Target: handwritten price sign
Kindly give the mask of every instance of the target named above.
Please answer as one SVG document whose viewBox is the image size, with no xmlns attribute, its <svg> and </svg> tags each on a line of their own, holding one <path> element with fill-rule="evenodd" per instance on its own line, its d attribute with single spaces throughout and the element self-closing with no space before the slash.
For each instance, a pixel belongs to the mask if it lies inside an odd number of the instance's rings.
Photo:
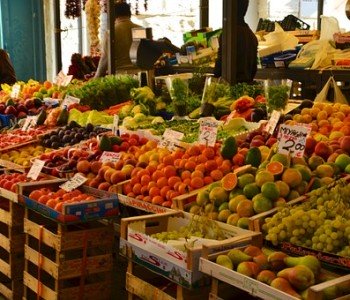
<svg viewBox="0 0 350 300">
<path fill-rule="evenodd" d="M 119 161 L 122 155 L 121 153 L 112 152 L 108 151 L 104 151 L 101 156 L 100 159 L 100 160 L 102 163 L 109 162 L 115 162 Z"/>
<path fill-rule="evenodd" d="M 58 74 L 55 79 L 55 83 L 59 86 L 66 86 L 70 83 L 73 78 L 73 76 L 71 75 L 67 75 L 61 70 Z"/>
<path fill-rule="evenodd" d="M 70 180 L 61 185 L 60 184 L 60 189 L 61 188 L 66 191 L 69 192 L 77 188 L 85 183 L 88 179 L 80 174 L 75 174 Z"/>
<path fill-rule="evenodd" d="M 184 134 L 180 132 L 169 129 L 166 129 L 163 135 L 161 140 L 159 141 L 158 146 L 161 148 L 167 148 L 171 151 L 175 150 L 176 148 L 180 143 L 180 142 L 184 136 Z"/>
<path fill-rule="evenodd" d="M 27 131 L 31 128 L 36 126 L 37 122 L 38 116 L 27 116 L 27 117 L 24 122 L 22 129 L 23 131 Z"/>
<path fill-rule="evenodd" d="M 212 119 L 213 118 L 202 118 L 198 121 L 200 122 L 200 126 L 199 143 L 208 146 L 214 146 L 216 142 L 218 127 L 218 123 L 217 121 Z"/>
<path fill-rule="evenodd" d="M 27 175 L 27 178 L 30 178 L 34 180 L 38 180 L 37 179 L 41 171 L 45 164 L 45 161 L 39 160 L 40 159 L 35 159 L 34 162 Z"/>
<path fill-rule="evenodd" d="M 310 128 L 302 126 L 281 125 L 279 130 L 278 137 L 279 142 L 278 145 L 278 152 L 284 154 L 290 154 L 291 157 L 299 157 L 299 158 L 303 157 L 304 151 L 305 149 L 306 139 L 309 134 L 311 130 Z"/>
<path fill-rule="evenodd" d="M 64 98 L 64 99 L 61 106 L 63 107 L 65 107 L 63 106 L 68 107 L 72 104 L 77 104 L 75 103 L 79 104 L 80 103 L 80 99 L 79 98 L 68 95 Z"/>
<path fill-rule="evenodd" d="M 276 127 L 281 116 L 281 112 L 274 110 L 272 113 L 270 118 L 265 128 L 264 127 L 264 131 L 272 135 Z"/>
</svg>

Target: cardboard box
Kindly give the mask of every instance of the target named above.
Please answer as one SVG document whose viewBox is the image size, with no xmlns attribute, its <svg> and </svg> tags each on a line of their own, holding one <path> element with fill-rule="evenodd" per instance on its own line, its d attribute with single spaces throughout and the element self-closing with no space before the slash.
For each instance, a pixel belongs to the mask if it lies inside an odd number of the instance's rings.
<svg viewBox="0 0 350 300">
<path fill-rule="evenodd" d="M 166 244 L 150 236 L 153 234 L 162 232 L 178 230 L 181 226 L 185 226 L 191 222 L 192 215 L 184 212 L 177 211 L 175 212 L 170 212 L 160 215 L 151 215 L 121 219 L 121 239 L 120 252 L 126 256 L 127 247 L 131 247 L 133 254 L 133 259 L 140 264 L 168 278 L 176 283 L 186 287 L 194 287 L 202 276 L 199 271 L 199 259 L 201 255 L 202 247 L 199 243 L 192 248 L 182 251 L 170 244 Z M 212 244 L 214 249 L 218 251 L 222 250 L 233 245 L 246 245 L 249 241 L 260 245 L 262 241 L 260 233 L 256 233 L 226 224 L 218 222 L 216 222 L 227 238 L 221 241 L 210 240 L 210 244 Z M 181 274 L 178 276 L 174 275 Z"/>
<path fill-rule="evenodd" d="M 20 202 L 24 204 L 27 207 L 49 218 L 58 222 L 67 224 L 72 223 L 84 222 L 103 218 L 116 217 L 119 213 L 119 204 L 117 196 L 113 194 L 86 186 L 82 186 L 77 188 L 83 192 L 93 196 L 98 199 L 91 201 L 74 203 L 70 203 L 64 204 L 62 213 L 55 210 L 46 205 L 32 199 L 28 197 L 31 191 L 45 187 L 50 187 L 54 190 L 58 190 L 60 185 L 68 180 L 62 179 L 57 179 L 55 180 L 51 180 L 27 183 L 20 183 L 19 185 Z"/>
</svg>

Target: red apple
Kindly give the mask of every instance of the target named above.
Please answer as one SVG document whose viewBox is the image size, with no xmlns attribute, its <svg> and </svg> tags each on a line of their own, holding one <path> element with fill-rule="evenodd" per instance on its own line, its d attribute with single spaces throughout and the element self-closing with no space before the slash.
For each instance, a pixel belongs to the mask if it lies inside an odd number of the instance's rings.
<svg viewBox="0 0 350 300">
<path fill-rule="evenodd" d="M 314 153 L 319 156 L 320 156 L 325 160 L 329 159 L 328 158 L 332 153 L 333 152 L 331 147 L 325 142 L 323 141 L 319 141 L 321 142 L 318 142 L 315 148 Z"/>
</svg>

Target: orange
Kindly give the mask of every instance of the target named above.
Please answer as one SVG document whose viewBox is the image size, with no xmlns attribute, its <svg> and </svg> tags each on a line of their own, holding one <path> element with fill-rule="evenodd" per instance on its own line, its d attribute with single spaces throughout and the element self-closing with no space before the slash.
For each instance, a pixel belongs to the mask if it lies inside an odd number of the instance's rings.
<svg viewBox="0 0 350 300">
<path fill-rule="evenodd" d="M 193 172 L 192 171 L 191 178 L 193 178 L 198 177 L 203 178 L 204 176 L 203 172 L 196 170 Z"/>
<path fill-rule="evenodd" d="M 198 145 L 194 145 L 190 147 L 186 150 L 186 153 L 190 156 L 196 156 L 200 154 L 201 152 L 201 150 L 199 146 Z"/>
<path fill-rule="evenodd" d="M 159 170 L 156 170 L 152 175 L 151 177 L 153 181 L 156 181 L 160 178 L 165 176 L 163 171 Z"/>
<path fill-rule="evenodd" d="M 186 170 L 182 172 L 181 175 L 181 179 L 183 180 L 187 178 L 191 178 L 191 172 L 187 170 Z"/>
<path fill-rule="evenodd" d="M 213 179 L 215 181 L 221 180 L 223 177 L 224 176 L 222 171 L 220 170 L 214 170 L 210 172 L 210 175 Z"/>
<path fill-rule="evenodd" d="M 214 158 L 215 156 L 215 150 L 212 148 L 209 147 L 205 148 L 202 152 L 202 154 L 210 160 Z"/>
<path fill-rule="evenodd" d="M 183 180 L 183 183 L 187 184 L 185 185 L 190 185 L 191 181 L 191 178 L 186 178 Z"/>
<path fill-rule="evenodd" d="M 149 192 L 149 196 L 152 198 L 158 195 L 160 195 L 160 189 L 157 187 L 153 187 L 151 188 L 150 188 Z"/>
<path fill-rule="evenodd" d="M 57 205 L 57 201 L 55 199 L 51 199 L 47 201 L 46 204 L 48 206 L 52 208 L 53 208 Z"/>
<path fill-rule="evenodd" d="M 148 187 L 147 185 L 148 189 L 149 189 L 153 187 L 156 187 L 157 185 L 155 181 L 151 181 L 148 183 Z"/>
<path fill-rule="evenodd" d="M 151 180 L 151 176 L 147 174 L 145 174 L 140 178 L 140 182 L 142 186 L 144 186 L 148 185 L 148 184 Z"/>
<path fill-rule="evenodd" d="M 200 163 L 204 163 L 209 159 L 203 154 L 201 154 L 197 156 L 196 161 L 196 162 L 200 164 Z"/>
<path fill-rule="evenodd" d="M 163 187 L 168 185 L 168 179 L 165 177 L 160 177 L 156 182 L 157 186 L 159 189 L 163 188 Z"/>
<path fill-rule="evenodd" d="M 171 208 L 172 204 L 172 201 L 164 201 L 161 205 L 164 207 Z"/>
<path fill-rule="evenodd" d="M 185 169 L 190 171 L 194 171 L 196 167 L 196 163 L 193 161 L 187 161 L 185 165 Z"/>
<path fill-rule="evenodd" d="M 50 196 L 46 195 L 43 195 L 39 197 L 38 202 L 44 204 L 45 204 L 50 200 Z"/>
<path fill-rule="evenodd" d="M 123 186 L 122 190 L 124 195 L 126 195 L 131 192 L 132 192 L 132 186 L 130 182 L 126 183 L 123 185 Z"/>
<path fill-rule="evenodd" d="M 175 160 L 173 156 L 169 154 L 169 155 L 164 156 L 162 160 L 162 161 L 164 164 L 165 165 L 174 165 L 174 160 Z"/>
<path fill-rule="evenodd" d="M 131 192 L 127 194 L 127 197 L 134 198 L 135 198 L 135 194 L 132 192 Z"/>
<path fill-rule="evenodd" d="M 201 163 L 197 165 L 195 169 L 195 171 L 199 171 L 203 173 L 204 174 L 206 170 L 205 167 L 204 163 Z"/>
<path fill-rule="evenodd" d="M 217 169 L 218 167 L 218 165 L 216 161 L 214 160 L 208 160 L 205 164 L 205 166 L 206 170 L 210 172 Z"/>
<path fill-rule="evenodd" d="M 212 177 L 210 176 L 205 176 L 203 179 L 205 185 L 211 184 L 213 181 Z"/>
<path fill-rule="evenodd" d="M 132 192 L 136 195 L 137 195 L 141 194 L 141 190 L 142 186 L 140 183 L 136 183 L 133 187 Z"/>
<path fill-rule="evenodd" d="M 142 186 L 141 190 L 141 194 L 145 196 L 146 195 L 148 195 L 148 189 L 149 191 L 148 186 Z"/>
<path fill-rule="evenodd" d="M 177 182 L 181 182 L 181 178 L 177 176 L 172 176 L 171 177 L 170 176 L 168 180 L 168 184 L 172 189 L 174 186 Z"/>
<path fill-rule="evenodd" d="M 176 170 L 176 168 L 175 167 L 171 165 L 167 165 L 164 169 L 164 171 L 165 177 L 169 178 L 173 176 L 176 176 L 177 175 Z"/>
<path fill-rule="evenodd" d="M 173 189 L 176 191 L 180 190 L 179 189 L 179 186 L 184 182 L 180 181 L 178 183 L 177 181 L 174 185 Z"/>
<path fill-rule="evenodd" d="M 151 200 L 152 204 L 158 205 L 161 205 L 164 201 L 163 197 L 159 195 L 156 195 L 158 196 L 152 197 L 152 202 Z"/>
<path fill-rule="evenodd" d="M 42 193 L 40 190 L 35 190 L 33 191 L 29 194 L 29 198 L 37 201 L 43 194 Z"/>
<path fill-rule="evenodd" d="M 190 186 L 194 189 L 198 189 L 204 186 L 204 181 L 202 177 L 194 177 L 191 179 Z"/>
<path fill-rule="evenodd" d="M 181 194 L 184 194 L 189 192 L 189 186 L 187 184 L 183 183 L 181 183 L 178 188 L 178 192 Z"/>
<path fill-rule="evenodd" d="M 171 190 L 170 186 L 165 186 L 161 188 L 160 190 L 160 194 L 165 200 L 166 195 L 169 190 Z"/>
<path fill-rule="evenodd" d="M 63 203 L 65 202 L 59 202 L 55 205 L 54 209 L 57 211 L 62 212 L 63 208 Z"/>
<path fill-rule="evenodd" d="M 253 202 L 250 200 L 243 200 L 239 202 L 236 209 L 237 209 L 237 212 L 240 217 L 250 217 L 254 215 Z"/>
</svg>

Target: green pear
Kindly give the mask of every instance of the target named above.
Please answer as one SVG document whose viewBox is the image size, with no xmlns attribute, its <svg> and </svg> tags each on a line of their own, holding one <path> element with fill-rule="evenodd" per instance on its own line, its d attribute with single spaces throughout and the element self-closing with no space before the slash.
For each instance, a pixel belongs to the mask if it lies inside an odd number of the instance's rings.
<svg viewBox="0 0 350 300">
<path fill-rule="evenodd" d="M 315 278 L 313 273 L 307 266 L 303 265 L 298 265 L 293 267 L 284 269 L 277 273 L 277 277 L 279 277 L 287 279 L 293 287 L 301 291 L 315 284 Z"/>
<path fill-rule="evenodd" d="M 220 265 L 229 269 L 233 270 L 233 265 L 231 259 L 226 255 L 218 255 L 218 257 L 216 259 L 216 263 Z"/>
<path fill-rule="evenodd" d="M 228 255 L 231 260 L 233 264 L 233 265 L 237 266 L 242 262 L 247 261 L 251 261 L 252 259 L 253 258 L 242 251 L 243 250 L 237 249 L 233 249 L 229 251 L 227 255 Z"/>
<path fill-rule="evenodd" d="M 317 277 L 321 269 L 321 264 L 320 262 L 315 256 L 311 255 L 305 255 L 307 256 L 297 257 L 286 257 L 284 260 L 285 264 L 289 267 L 293 267 L 298 265 L 302 265 L 306 266 L 314 273 L 315 277 Z"/>
</svg>

